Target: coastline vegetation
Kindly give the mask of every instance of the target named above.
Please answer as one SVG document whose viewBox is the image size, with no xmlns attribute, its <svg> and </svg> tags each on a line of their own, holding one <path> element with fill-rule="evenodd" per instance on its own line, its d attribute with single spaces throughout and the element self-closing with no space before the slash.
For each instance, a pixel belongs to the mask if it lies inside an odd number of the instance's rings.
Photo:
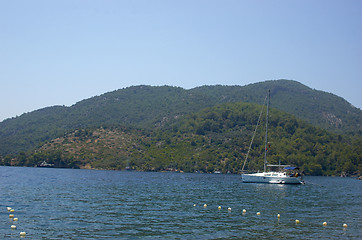
<svg viewBox="0 0 362 240">
<path fill-rule="evenodd" d="M 247 153 L 253 131 L 262 106 L 250 103 L 224 103 L 195 112 L 179 116 L 173 121 L 166 121 L 157 127 L 153 128 L 144 128 L 131 126 L 111 124 L 98 127 L 89 127 L 70 130 L 58 137 L 47 141 L 34 150 L 12 154 L 8 154 L 0 158 L 0 165 L 25 166 L 37 166 L 43 162 L 59 167 L 75 168 L 110 169 L 120 170 L 127 169 L 141 171 L 174 171 L 211 173 L 217 171 L 225 173 L 239 173 Z M 270 112 L 269 127 L 268 162 L 272 164 L 280 162 L 297 166 L 308 175 L 361 175 L 362 139 L 360 135 L 343 135 L 330 132 L 319 127 L 314 126 L 287 113 L 272 108 Z M 260 123 L 247 164 L 247 170 L 262 170 L 264 145 L 263 140 L 263 123 Z"/>
</svg>

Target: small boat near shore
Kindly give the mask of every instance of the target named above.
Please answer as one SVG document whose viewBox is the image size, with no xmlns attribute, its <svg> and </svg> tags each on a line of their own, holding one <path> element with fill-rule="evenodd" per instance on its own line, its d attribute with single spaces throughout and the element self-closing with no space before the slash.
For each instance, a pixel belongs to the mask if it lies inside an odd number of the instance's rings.
<svg viewBox="0 0 362 240">
<path fill-rule="evenodd" d="M 50 164 L 45 161 L 41 162 L 41 163 L 37 165 L 37 167 L 52 168 L 54 167 L 54 164 Z"/>
</svg>

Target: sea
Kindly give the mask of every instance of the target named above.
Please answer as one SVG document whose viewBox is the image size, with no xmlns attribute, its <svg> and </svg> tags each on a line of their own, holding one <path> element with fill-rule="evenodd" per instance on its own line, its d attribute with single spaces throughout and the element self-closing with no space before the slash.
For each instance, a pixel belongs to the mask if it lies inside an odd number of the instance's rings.
<svg viewBox="0 0 362 240">
<path fill-rule="evenodd" d="M 148 172 L 39 168 L 15 167 L 0 167 L 0 239 L 184 239 L 362 239 L 362 181 L 355 178 L 327 177 L 319 177 L 305 176 L 305 185 L 289 185 L 242 183 L 240 175 L 163 172 Z M 8 211 L 8 207 L 14 210 Z"/>
</svg>

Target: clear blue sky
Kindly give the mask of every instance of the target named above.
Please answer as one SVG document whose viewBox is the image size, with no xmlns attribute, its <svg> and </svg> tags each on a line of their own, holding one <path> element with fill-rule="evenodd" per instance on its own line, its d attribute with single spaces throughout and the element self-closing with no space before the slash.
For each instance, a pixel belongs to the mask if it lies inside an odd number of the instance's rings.
<svg viewBox="0 0 362 240">
<path fill-rule="evenodd" d="M 203 85 L 241 85 L 275 79 L 293 79 L 315 89 L 333 93 L 343 98 L 362 110 L 362 1 L 358 0 L 221 0 L 143 0 L 50 0 L 5 0 L 0 2 L 0 121 L 27 112 L 53 105 L 71 105 L 83 99 L 121 88 L 139 84 L 180 86 L 187 89 Z"/>
</svg>

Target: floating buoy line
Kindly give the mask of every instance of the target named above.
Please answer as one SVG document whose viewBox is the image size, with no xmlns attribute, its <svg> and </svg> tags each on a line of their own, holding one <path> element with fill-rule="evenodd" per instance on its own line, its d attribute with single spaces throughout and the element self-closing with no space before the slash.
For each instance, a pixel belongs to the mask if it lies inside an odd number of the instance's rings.
<svg viewBox="0 0 362 240">
<path fill-rule="evenodd" d="M 9 207 L 7 207 L 7 211 L 10 212 L 9 217 L 10 220 L 12 224 L 10 225 L 11 230 L 16 230 L 17 228 L 17 226 L 15 224 L 16 221 L 17 223 L 19 219 L 14 215 L 15 210 L 13 208 Z M 26 236 L 26 232 L 23 231 L 19 233 L 20 237 L 23 238 Z M 342 226 L 344 231 L 345 230 L 346 230 L 348 226 L 345 222 Z M 301 223 L 302 222 L 298 219 L 295 219 L 295 224 L 297 225 Z M 247 210 L 245 209 L 244 209 L 241 211 L 242 215 L 246 215 Z M 325 227 L 327 226 L 327 222 L 325 221 L 321 224 Z M 278 212 L 277 217 L 278 221 L 280 220 L 281 216 Z M 231 207 L 228 207 L 227 210 L 230 214 L 231 210 Z M 261 215 L 261 212 L 257 211 L 259 212 L 256 212 L 256 215 L 259 216 Z M 209 206 L 205 203 L 202 207 L 206 208 Z M 216 208 L 220 211 L 222 208 L 220 205 Z M 198 205 L 194 204 L 193 203 L 193 207 L 195 207 Z"/>
<path fill-rule="evenodd" d="M 296 225 L 300 224 L 302 222 L 298 219 L 295 219 L 294 221 Z M 348 226 L 345 222 L 342 226 L 344 231 L 345 230 L 346 230 Z M 245 209 L 244 209 L 241 211 L 242 215 L 246 215 L 247 210 Z M 278 223 L 279 222 L 281 217 L 280 213 L 279 213 L 275 216 L 277 216 Z M 322 224 L 322 226 L 326 227 L 327 226 L 327 222 L 325 220 Z M 222 206 L 218 205 L 217 209 L 220 211 L 222 208 Z M 230 214 L 231 210 L 231 207 L 229 207 L 228 206 L 227 210 Z M 255 213 L 257 214 L 255 215 L 260 216 L 261 214 L 261 212 L 259 211 Z M 204 205 L 203 203 L 203 207 L 206 208 L 209 206 L 205 203 Z M 198 205 L 194 204 L 192 205 L 195 207 Z"/>
<path fill-rule="evenodd" d="M 14 214 L 15 210 L 13 208 L 9 207 L 7 207 L 7 211 L 10 212 L 9 217 L 9 218 L 11 222 L 11 227 L 10 225 L 11 230 L 16 230 L 17 228 L 18 227 L 14 224 L 19 220 Z M 26 236 L 26 232 L 22 231 L 23 232 L 19 232 L 21 233 L 19 234 L 21 238 L 24 238 Z"/>
</svg>

